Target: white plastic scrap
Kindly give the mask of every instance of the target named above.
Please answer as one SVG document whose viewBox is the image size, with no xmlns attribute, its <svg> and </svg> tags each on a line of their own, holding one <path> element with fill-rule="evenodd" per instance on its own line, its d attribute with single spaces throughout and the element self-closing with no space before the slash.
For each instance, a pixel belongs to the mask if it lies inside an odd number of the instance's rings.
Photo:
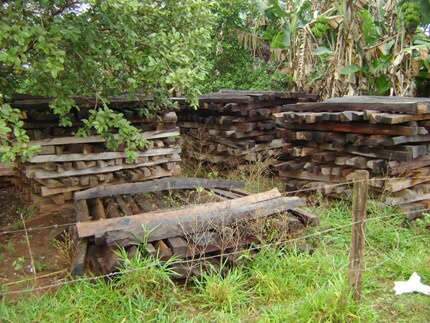
<svg viewBox="0 0 430 323">
<path fill-rule="evenodd" d="M 421 278 L 415 271 L 411 276 L 408 281 L 401 281 L 395 282 L 394 290 L 396 295 L 399 295 L 407 293 L 413 293 L 415 292 L 424 294 L 430 296 L 430 286 L 421 283 Z"/>
</svg>

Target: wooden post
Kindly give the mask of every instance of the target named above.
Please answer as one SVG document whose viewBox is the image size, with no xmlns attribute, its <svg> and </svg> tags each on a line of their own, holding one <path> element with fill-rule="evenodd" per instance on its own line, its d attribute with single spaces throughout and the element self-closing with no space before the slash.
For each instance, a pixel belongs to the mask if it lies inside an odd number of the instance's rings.
<svg viewBox="0 0 430 323">
<path fill-rule="evenodd" d="M 361 291 L 362 273 L 364 265 L 365 230 L 365 222 L 366 218 L 368 190 L 369 172 L 365 170 L 358 170 L 351 175 L 354 182 L 352 202 L 352 219 L 353 223 L 352 228 L 352 237 L 349 270 L 349 279 L 355 301 L 359 301 L 361 297 Z"/>
</svg>

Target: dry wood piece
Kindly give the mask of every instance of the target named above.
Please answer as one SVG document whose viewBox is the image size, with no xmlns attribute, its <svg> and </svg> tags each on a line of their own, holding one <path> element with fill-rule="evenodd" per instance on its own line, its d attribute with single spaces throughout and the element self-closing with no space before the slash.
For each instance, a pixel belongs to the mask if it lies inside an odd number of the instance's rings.
<svg viewBox="0 0 430 323">
<path fill-rule="evenodd" d="M 430 128 L 429 114 L 430 98 L 368 97 L 349 97 L 334 98 L 321 102 L 283 105 L 282 111 L 273 115 L 280 132 L 284 137 L 284 149 L 276 168 L 280 176 L 287 181 L 287 189 L 292 191 L 307 188 L 315 188 L 328 195 L 337 197 L 344 194 L 349 194 L 350 190 L 341 188 L 329 189 L 330 184 L 347 182 L 346 176 L 358 170 L 366 170 L 370 172 L 370 185 L 373 192 L 383 195 L 387 203 L 405 206 L 430 201 L 430 195 L 421 189 L 426 183 L 430 182 L 430 136 L 428 132 Z"/>
<path fill-rule="evenodd" d="M 134 100 L 127 98 L 115 98 L 109 104 L 110 108 L 121 113 L 135 126 L 141 130 L 143 138 L 148 141 L 148 145 L 136 153 L 136 160 L 132 161 L 128 160 L 124 145 L 120 145 L 114 152 L 106 147 L 104 138 L 92 135 L 85 137 L 75 136 L 84 119 L 88 117 L 90 107 L 87 102 L 96 102 L 91 98 L 77 97 L 79 110 L 71 115 L 72 126 L 67 128 L 59 127 L 57 118 L 52 116 L 49 110 L 50 98 L 42 98 L 26 97 L 22 100 L 18 100 L 12 104 L 23 110 L 26 117 L 24 124 L 31 139 L 30 144 L 40 146 L 40 152 L 28 160 L 17 165 L 17 184 L 29 202 L 40 209 L 56 210 L 53 205 L 57 206 L 70 203 L 73 198 L 73 193 L 93 187 L 110 183 L 139 182 L 159 178 L 180 175 L 180 169 L 179 165 L 181 150 L 179 137 L 180 133 L 176 125 L 177 117 L 175 112 L 167 110 L 161 110 L 151 117 L 142 117 L 139 110 L 150 102 L 149 98 L 142 101 L 138 99 Z M 0 166 L 0 176 L 3 170 Z"/>
<path fill-rule="evenodd" d="M 303 206 L 304 200 L 294 197 L 282 197 L 278 190 L 255 194 L 249 194 L 237 188 L 228 188 L 229 184 L 234 187 L 241 186 L 234 182 L 199 179 L 192 179 L 189 183 L 181 179 L 181 185 L 187 183 L 185 195 L 177 198 L 186 202 L 203 199 L 201 204 L 178 207 L 175 201 L 173 209 L 159 210 L 157 205 L 164 204 L 166 200 L 160 195 L 159 188 L 156 184 L 152 193 L 145 187 L 141 187 L 143 192 L 136 193 L 136 189 L 131 190 L 123 185 L 117 185 L 120 189 L 113 189 L 103 195 L 87 195 L 88 199 L 79 199 L 74 202 L 78 205 L 89 205 L 90 219 L 84 223 L 80 223 L 76 230 L 88 244 L 86 259 L 86 267 L 94 273 L 105 274 L 116 270 L 119 264 L 115 251 L 120 247 L 124 248 L 130 257 L 146 248 L 146 253 L 165 260 L 173 256 L 194 261 L 207 255 L 223 257 L 224 253 L 248 248 L 252 243 L 258 243 L 260 235 L 254 232 L 253 226 L 261 228 L 258 223 L 268 217 L 274 224 L 285 227 L 285 235 L 298 235 L 307 225 L 317 225 L 318 219 L 311 214 L 295 207 Z M 206 183 L 209 188 L 202 192 L 194 190 L 202 183 Z M 99 206 L 104 207 L 105 218 L 100 216 Z M 212 185 L 219 186 L 223 185 L 227 188 L 212 188 Z M 183 278 L 187 277 L 184 271 L 180 270 Z M 192 198 L 193 194 L 198 194 L 198 199 Z M 173 191 L 182 190 L 178 185 Z M 146 247 L 137 248 L 144 242 Z M 169 192 L 169 201 L 173 195 Z M 193 182 L 195 187 L 190 187 Z M 160 182 L 166 182 L 166 178 Z"/>
<path fill-rule="evenodd" d="M 295 103 L 299 101 L 314 101 L 317 97 L 300 93 L 287 93 L 268 91 L 246 91 L 223 90 L 219 92 L 209 94 L 201 98 L 200 109 L 195 110 L 183 105 L 179 115 L 179 124 L 181 128 L 181 132 L 185 139 L 183 148 L 189 157 L 209 163 L 227 166 L 237 165 L 264 160 L 274 160 L 281 152 L 283 144 L 276 130 L 276 123 L 272 118 L 273 114 L 280 112 L 282 104 Z"/>
<path fill-rule="evenodd" d="M 224 188 L 228 189 L 237 188 L 243 188 L 244 186 L 243 182 L 227 180 L 196 178 L 189 178 L 171 177 L 173 178 L 168 178 L 138 183 L 131 183 L 107 186 L 100 186 L 84 191 L 75 194 L 75 200 L 95 198 L 98 197 L 112 196 L 120 194 L 132 194 L 152 192 L 157 192 L 165 190 L 192 189 L 199 187 L 204 188 Z"/>
</svg>

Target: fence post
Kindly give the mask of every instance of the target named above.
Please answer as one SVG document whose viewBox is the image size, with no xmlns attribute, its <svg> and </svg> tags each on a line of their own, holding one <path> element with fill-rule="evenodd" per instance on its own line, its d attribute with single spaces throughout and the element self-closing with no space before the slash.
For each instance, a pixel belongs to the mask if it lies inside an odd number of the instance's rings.
<svg viewBox="0 0 430 323">
<path fill-rule="evenodd" d="M 349 280 L 354 299 L 359 302 L 361 295 L 362 273 L 364 266 L 365 229 L 365 223 L 367 207 L 369 172 L 365 170 L 358 170 L 351 175 L 352 179 L 354 182 L 353 186 L 352 205 L 352 219 L 353 223 L 352 228 L 352 237 L 350 257 L 349 268 Z"/>
</svg>

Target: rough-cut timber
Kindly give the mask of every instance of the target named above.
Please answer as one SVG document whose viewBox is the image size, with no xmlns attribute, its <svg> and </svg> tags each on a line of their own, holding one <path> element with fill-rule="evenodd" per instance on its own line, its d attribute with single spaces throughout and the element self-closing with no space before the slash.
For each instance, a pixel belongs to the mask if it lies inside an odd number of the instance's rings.
<svg viewBox="0 0 430 323">
<path fill-rule="evenodd" d="M 130 256 L 139 251 L 134 248 L 145 240 L 147 253 L 165 260 L 173 256 L 185 259 L 196 260 L 207 255 L 223 257 L 224 253 L 235 250 L 247 249 L 251 244 L 258 243 L 259 235 L 248 227 L 252 221 L 271 219 L 275 220 L 282 216 L 284 234 L 293 236 L 301 233 L 306 226 L 319 224 L 318 218 L 306 211 L 299 209 L 305 203 L 302 199 L 295 197 L 284 197 L 276 190 L 250 195 L 240 189 L 241 183 L 222 180 L 172 178 L 152 181 L 151 185 L 134 185 L 123 184 L 113 185 L 104 190 L 91 189 L 75 195 L 75 208 L 79 223 L 76 226 L 78 246 L 76 250 L 73 272 L 81 275 L 83 267 L 94 273 L 108 273 L 116 270 L 119 263 L 116 251 L 119 247 L 124 248 Z M 179 201 L 188 196 L 184 202 L 186 206 L 163 209 L 153 205 L 153 200 L 163 201 L 161 190 L 168 192 L 170 199 L 180 192 Z M 88 209 L 90 218 L 86 220 L 81 220 Z M 258 224 L 259 229 L 265 226 Z M 82 246 L 87 242 L 87 247 Z"/>
<path fill-rule="evenodd" d="M 181 131 L 184 136 L 184 153 L 194 159 L 213 164 L 218 164 L 226 166 L 238 165 L 259 160 L 272 159 L 281 153 L 282 142 L 277 133 L 272 115 L 282 110 L 281 105 L 289 103 L 315 101 L 317 97 L 302 93 L 292 93 L 269 91 L 222 90 L 218 92 L 205 95 L 200 98 L 200 107 L 196 110 L 182 103 L 179 116 Z"/>
<path fill-rule="evenodd" d="M 313 188 L 318 189 L 330 196 L 336 196 L 349 191 L 349 186 L 330 186 L 347 181 L 347 176 L 357 170 L 369 170 L 371 179 L 370 184 L 372 190 L 383 194 L 387 203 L 400 206 L 407 211 L 418 208 L 425 209 L 429 203 L 430 193 L 427 189 L 430 178 L 430 145 L 429 98 L 369 97 L 356 97 L 346 96 L 315 103 L 287 104 L 282 107 L 282 112 L 274 114 L 279 133 L 284 137 L 284 147 L 280 162 L 276 167 L 281 177 L 285 179 L 289 190 Z"/>
<path fill-rule="evenodd" d="M 180 134 L 179 129 L 176 125 L 177 119 L 176 113 L 168 109 L 160 109 L 155 115 L 143 118 L 140 110 L 146 106 L 150 99 L 137 97 L 131 98 L 126 96 L 114 97 L 110 99 L 109 107 L 114 110 L 123 114 L 131 123 L 142 131 L 143 136 L 148 142 L 148 146 L 137 153 L 137 159 L 131 163 L 127 158 L 125 147 L 121 146 L 115 151 L 107 149 L 104 138 L 93 134 L 86 137 L 79 137 L 75 135 L 83 120 L 89 117 L 89 111 L 96 102 L 93 98 L 75 97 L 80 110 L 74 110 L 70 115 L 72 127 L 59 127 L 57 116 L 53 116 L 49 108 L 50 98 L 19 96 L 11 104 L 15 107 L 21 109 L 24 116 L 24 125 L 31 139 L 30 144 L 41 147 L 39 153 L 27 161 L 17 165 L 17 176 L 15 180 L 16 185 L 22 190 L 27 200 L 44 212 L 55 211 L 64 206 L 70 205 L 74 192 L 78 192 L 89 188 L 112 183 L 126 183 L 137 182 L 179 175 L 181 170 L 179 165 L 181 150 L 179 138 Z"/>
</svg>

